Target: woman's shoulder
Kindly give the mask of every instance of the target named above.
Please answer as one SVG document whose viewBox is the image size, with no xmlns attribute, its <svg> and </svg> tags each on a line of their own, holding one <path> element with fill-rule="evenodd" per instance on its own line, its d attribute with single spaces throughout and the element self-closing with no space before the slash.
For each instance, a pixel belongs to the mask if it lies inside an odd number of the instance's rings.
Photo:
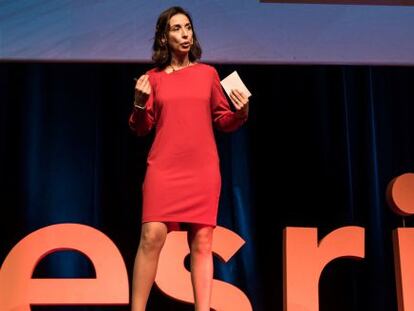
<svg viewBox="0 0 414 311">
<path fill-rule="evenodd" d="M 207 75 L 213 79 L 217 77 L 218 75 L 218 73 L 215 67 L 212 65 L 206 63 L 198 62 L 197 65 L 199 66 L 200 70 L 204 71 Z"/>
<path fill-rule="evenodd" d="M 194 63 L 197 65 L 201 68 L 207 71 L 211 71 L 212 72 L 216 71 L 215 67 L 209 64 L 201 62 Z"/>
<path fill-rule="evenodd" d="M 195 62 L 192 66 L 197 65 L 205 70 L 214 71 L 212 72 L 216 71 L 215 67 L 212 65 L 206 63 L 200 62 Z M 162 71 L 164 70 L 158 67 L 154 67 L 146 71 L 146 74 L 156 74 L 164 72 Z"/>
<path fill-rule="evenodd" d="M 147 73 L 144 74 L 153 75 L 159 73 L 162 71 L 161 69 L 157 67 L 154 67 L 152 68 L 145 72 Z"/>
<path fill-rule="evenodd" d="M 152 85 L 153 86 L 154 86 L 159 83 L 158 82 L 160 74 L 163 71 L 157 67 L 153 67 L 145 72 L 145 74 L 149 76 L 149 79 Z"/>
</svg>

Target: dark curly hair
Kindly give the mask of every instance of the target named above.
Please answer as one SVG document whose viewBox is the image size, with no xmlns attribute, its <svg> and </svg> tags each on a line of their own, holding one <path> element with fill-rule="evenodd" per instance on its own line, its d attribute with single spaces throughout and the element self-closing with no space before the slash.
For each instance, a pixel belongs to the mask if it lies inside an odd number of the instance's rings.
<svg viewBox="0 0 414 311">
<path fill-rule="evenodd" d="M 187 11 L 180 7 L 175 6 L 166 10 L 160 14 L 157 21 L 155 34 L 153 46 L 153 52 L 152 59 L 155 63 L 155 66 L 159 68 L 159 69 L 163 69 L 170 64 L 171 60 L 171 52 L 167 42 L 165 45 L 161 40 L 168 37 L 169 27 L 170 18 L 177 14 L 182 14 L 186 16 L 189 20 L 193 30 L 193 44 L 189 52 L 189 60 L 193 62 L 201 58 L 202 50 L 195 33 L 192 20 L 190 15 Z"/>
</svg>

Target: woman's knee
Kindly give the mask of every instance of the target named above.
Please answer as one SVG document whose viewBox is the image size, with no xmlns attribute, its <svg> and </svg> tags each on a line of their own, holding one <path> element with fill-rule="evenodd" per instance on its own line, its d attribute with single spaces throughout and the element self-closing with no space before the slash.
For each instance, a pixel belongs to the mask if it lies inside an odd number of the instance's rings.
<svg viewBox="0 0 414 311">
<path fill-rule="evenodd" d="M 211 254 L 212 250 L 213 232 L 213 228 L 209 226 L 203 226 L 205 227 L 197 228 L 195 232 L 192 233 L 191 246 L 190 244 L 191 250 L 191 252 L 196 255 L 198 254 L 201 255 L 206 255 Z"/>
<path fill-rule="evenodd" d="M 161 249 L 165 241 L 167 234 L 167 226 L 162 223 L 144 223 L 142 227 L 140 241 L 140 247 L 148 251 L 157 251 Z"/>
</svg>

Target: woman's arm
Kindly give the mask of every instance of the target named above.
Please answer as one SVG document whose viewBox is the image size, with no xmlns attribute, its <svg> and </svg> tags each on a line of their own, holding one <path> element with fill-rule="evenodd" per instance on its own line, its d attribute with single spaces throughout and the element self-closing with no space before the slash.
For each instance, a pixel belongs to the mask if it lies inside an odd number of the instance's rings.
<svg viewBox="0 0 414 311">
<path fill-rule="evenodd" d="M 236 109 L 235 113 L 232 111 L 220 83 L 220 79 L 216 70 L 214 68 L 214 73 L 211 94 L 211 100 L 212 114 L 214 126 L 218 129 L 222 131 L 229 132 L 233 131 L 237 129 L 243 124 L 247 121 L 248 115 L 248 107 L 249 101 L 245 95 L 237 91 L 231 94 L 230 98 L 232 102 Z"/>
<path fill-rule="evenodd" d="M 132 112 L 129 118 L 129 127 L 139 136 L 143 136 L 149 133 L 153 127 L 155 123 L 154 100 L 153 90 L 151 86 L 149 75 L 142 75 L 137 81 L 135 88 L 135 98 Z"/>
</svg>

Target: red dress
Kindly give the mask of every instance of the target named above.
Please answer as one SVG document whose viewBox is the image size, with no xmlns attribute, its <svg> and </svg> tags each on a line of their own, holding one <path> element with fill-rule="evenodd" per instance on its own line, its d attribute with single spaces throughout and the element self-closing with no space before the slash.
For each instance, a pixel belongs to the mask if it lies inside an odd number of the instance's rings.
<svg viewBox="0 0 414 311">
<path fill-rule="evenodd" d="M 142 223 L 153 221 L 165 222 L 170 230 L 180 230 L 179 223 L 196 223 L 216 226 L 219 199 L 221 183 L 218 154 L 212 125 L 223 131 L 233 131 L 240 127 L 247 119 L 247 115 L 239 116 L 232 112 L 220 84 L 220 80 L 217 72 L 214 67 L 201 63 L 197 63 L 191 66 L 169 73 L 155 68 L 147 72 L 152 89 L 144 110 L 134 108 L 129 119 L 129 126 L 139 136 L 146 135 L 155 125 L 156 131 L 155 138 L 147 158 L 147 168 L 143 186 L 143 204 Z"/>
</svg>

